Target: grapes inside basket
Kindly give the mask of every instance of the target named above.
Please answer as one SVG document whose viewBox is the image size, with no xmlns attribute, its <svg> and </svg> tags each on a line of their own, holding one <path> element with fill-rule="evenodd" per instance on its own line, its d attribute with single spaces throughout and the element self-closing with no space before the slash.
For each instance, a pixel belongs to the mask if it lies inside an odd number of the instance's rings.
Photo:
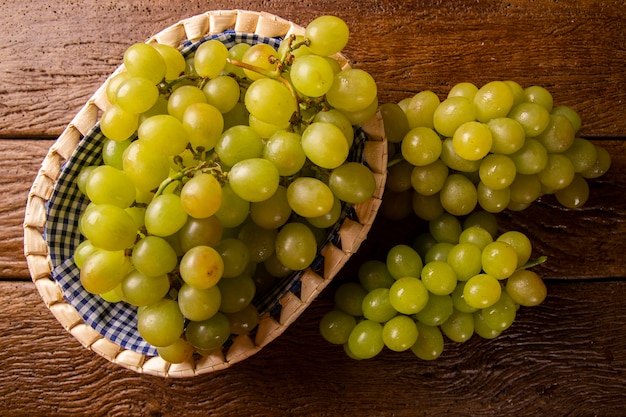
<svg viewBox="0 0 626 417">
<path fill-rule="evenodd" d="M 100 103 L 94 124 L 80 137 L 70 158 L 63 165 L 47 205 L 45 236 L 52 264 L 51 274 L 68 304 L 94 332 L 87 332 L 80 342 L 112 361 L 141 372 L 169 376 L 189 376 L 223 368 L 248 357 L 282 333 L 329 282 L 365 238 L 379 207 L 386 174 L 387 152 L 374 79 L 365 71 L 352 68 L 341 52 L 348 40 L 348 26 L 333 15 L 316 18 L 305 28 L 264 13 L 218 11 L 196 16 L 167 29 L 144 43 L 133 44 L 124 52 L 123 63 L 87 104 Z"/>
</svg>

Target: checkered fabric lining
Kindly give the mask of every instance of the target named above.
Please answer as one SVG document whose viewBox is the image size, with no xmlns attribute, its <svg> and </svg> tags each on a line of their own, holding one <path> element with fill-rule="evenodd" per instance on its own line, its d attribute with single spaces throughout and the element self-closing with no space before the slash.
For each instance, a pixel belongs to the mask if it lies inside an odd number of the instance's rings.
<svg viewBox="0 0 626 417">
<path fill-rule="evenodd" d="M 59 284 L 67 302 L 73 306 L 85 322 L 106 338 L 126 349 L 150 356 L 157 356 L 156 349 L 141 338 L 137 331 L 136 308 L 126 303 L 109 303 L 85 291 L 80 282 L 80 272 L 73 260 L 73 252 L 83 239 L 78 227 L 78 221 L 81 213 L 90 202 L 76 187 L 76 178 L 84 167 L 102 164 L 101 150 L 105 138 L 97 123 L 82 139 L 71 157 L 63 167 L 52 195 L 47 205 L 47 219 L 44 236 L 49 246 L 51 259 L 53 266 L 52 276 Z M 256 298 L 254 302 L 261 313 L 266 312 L 277 318 L 280 313 L 281 306 L 278 300 L 287 292 L 299 293 L 302 271 L 287 277 L 275 286 L 273 290 Z M 265 43 L 277 48 L 281 43 L 281 38 L 269 38 L 251 34 L 228 31 L 210 36 L 196 42 L 185 41 L 180 49 L 186 57 L 194 52 L 200 44 L 212 39 L 218 39 L 229 48 L 238 43 Z M 353 148 L 349 157 L 350 161 L 362 161 L 363 146 L 367 137 L 361 129 L 357 129 Z M 339 223 L 329 234 L 325 244 L 338 242 Z M 345 206 L 342 218 L 356 218 L 354 211 L 350 206 Z M 310 268 L 317 270 L 323 266 L 323 257 L 319 254 Z"/>
</svg>

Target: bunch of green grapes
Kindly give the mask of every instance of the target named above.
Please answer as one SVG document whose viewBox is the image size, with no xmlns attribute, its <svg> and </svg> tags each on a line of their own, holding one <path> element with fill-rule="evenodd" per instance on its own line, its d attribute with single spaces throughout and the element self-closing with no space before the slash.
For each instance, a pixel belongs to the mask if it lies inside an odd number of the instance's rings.
<svg viewBox="0 0 626 417">
<path fill-rule="evenodd" d="M 231 334 L 247 333 L 258 324 L 258 311 L 251 300 L 275 281 L 310 266 L 316 256 L 321 237 L 340 220 L 344 206 L 364 202 L 373 195 L 377 183 L 367 165 L 347 159 L 355 138 L 355 127 L 370 118 L 378 108 L 375 80 L 364 70 L 341 67 L 335 57 L 348 42 L 348 26 L 335 16 L 320 16 L 307 26 L 303 36 L 286 37 L 277 50 L 265 43 L 252 45 L 239 43 L 229 49 L 218 40 L 206 40 L 187 58 L 177 49 L 167 45 L 135 43 L 124 53 L 124 69 L 110 79 L 105 89 L 111 105 L 101 116 L 100 128 L 106 139 L 102 151 L 103 165 L 85 167 L 76 184 L 91 202 L 80 218 L 80 230 L 85 239 L 73 254 L 84 289 L 111 302 L 125 302 L 137 307 L 137 330 L 144 340 L 155 347 L 163 359 L 175 363 L 188 360 L 194 352 L 205 354 L 220 348 Z"/>
<path fill-rule="evenodd" d="M 389 143 L 395 147 L 390 151 L 390 165 L 386 191 L 387 203 L 398 202 L 395 210 L 388 210 L 389 217 L 400 217 L 413 211 L 423 220 L 432 220 L 444 212 L 459 216 L 466 215 L 478 207 L 495 214 L 504 210 L 521 211 L 543 195 L 554 194 L 559 203 L 568 208 L 578 208 L 587 201 L 589 193 L 587 180 L 601 176 L 609 169 L 611 158 L 606 150 L 579 136 L 581 119 L 574 109 L 565 105 L 555 106 L 550 92 L 545 88 L 535 85 L 524 89 L 515 81 L 492 81 L 479 88 L 472 83 L 464 82 L 453 86 L 444 101 L 431 91 L 422 91 L 397 103 L 384 103 L 381 108 Z"/>
<path fill-rule="evenodd" d="M 529 268 L 542 262 L 544 258 L 531 259 L 532 247 L 530 240 L 520 231 L 508 231 L 498 235 L 497 219 L 487 211 L 475 211 L 463 220 L 448 213 L 444 213 L 428 224 L 429 230 L 415 238 L 411 245 L 397 244 L 390 249 L 384 258 L 365 261 L 358 270 L 358 282 L 347 282 L 340 285 L 335 292 L 335 307 L 321 318 L 319 329 L 324 339 L 333 344 L 343 345 L 345 352 L 354 359 L 366 359 L 374 357 L 386 348 L 394 352 L 411 351 L 422 360 L 434 360 L 442 354 L 445 338 L 461 344 L 476 334 L 485 339 L 495 338 L 512 325 L 521 306 L 532 307 L 544 301 L 548 292 L 543 280 Z"/>
</svg>

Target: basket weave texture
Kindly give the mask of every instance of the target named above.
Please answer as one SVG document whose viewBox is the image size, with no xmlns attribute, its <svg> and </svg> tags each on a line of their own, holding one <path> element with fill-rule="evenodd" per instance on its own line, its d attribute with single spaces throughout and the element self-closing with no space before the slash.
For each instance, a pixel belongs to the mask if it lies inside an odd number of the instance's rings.
<svg viewBox="0 0 626 417">
<path fill-rule="evenodd" d="M 293 274 L 279 284 L 262 299 L 255 302 L 261 314 L 258 328 L 249 335 L 232 336 L 222 350 L 179 364 L 172 364 L 161 359 L 153 348 L 128 329 L 136 319 L 135 310 L 123 303 L 111 305 L 85 292 L 81 287 L 72 257 L 73 248 L 81 241 L 76 222 L 84 204 L 74 184 L 74 179 L 81 167 L 94 163 L 99 158 L 103 137 L 99 130 L 99 116 L 109 105 L 105 91 L 108 79 L 93 95 L 77 114 L 48 151 L 28 196 L 24 222 L 24 249 L 31 277 L 44 302 L 64 328 L 85 347 L 114 363 L 137 372 L 166 377 L 189 377 L 226 368 L 252 355 L 280 335 L 305 309 L 335 276 L 367 236 L 380 205 L 386 177 L 387 145 L 380 115 L 376 115 L 357 129 L 357 145 L 350 158 L 367 164 L 374 173 L 377 181 L 376 193 L 368 201 L 349 207 L 340 223 L 329 234 L 316 260 L 308 269 Z M 305 28 L 268 13 L 237 10 L 211 11 L 182 20 L 151 37 L 145 42 L 166 44 L 190 53 L 204 40 L 216 38 L 227 44 L 231 42 L 268 43 L 277 46 L 281 39 L 292 34 L 303 34 Z M 336 58 L 344 68 L 351 66 L 343 55 L 338 54 Z M 122 64 L 109 78 L 124 69 Z"/>
</svg>

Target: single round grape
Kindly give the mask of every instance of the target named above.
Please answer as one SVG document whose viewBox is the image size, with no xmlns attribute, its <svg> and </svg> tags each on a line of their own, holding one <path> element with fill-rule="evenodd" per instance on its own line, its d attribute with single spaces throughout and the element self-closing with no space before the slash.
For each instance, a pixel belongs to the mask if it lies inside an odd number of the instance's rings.
<svg viewBox="0 0 626 417">
<path fill-rule="evenodd" d="M 394 309 L 400 313 L 409 315 L 418 313 L 420 311 L 425 307 L 428 301 L 429 293 L 424 284 L 419 278 L 415 278 L 410 276 L 407 276 L 396 280 L 389 290 L 389 299 Z"/>
<path fill-rule="evenodd" d="M 564 188 L 556 191 L 555 196 L 562 206 L 573 209 L 581 207 L 586 203 L 589 197 L 589 186 L 585 179 L 579 174 L 575 174 L 570 184 Z"/>
<path fill-rule="evenodd" d="M 488 307 L 496 303 L 501 298 L 501 286 L 497 279 L 488 274 L 478 274 L 468 280 L 465 284 L 463 292 L 464 299 L 470 307 L 481 309 Z"/>
<path fill-rule="evenodd" d="M 276 254 L 279 261 L 288 268 L 292 270 L 302 270 L 306 268 L 311 264 L 315 257 L 317 252 L 317 243 L 314 235 L 310 228 L 303 224 L 294 222 L 285 224 L 280 230 L 276 238 Z"/>
<path fill-rule="evenodd" d="M 237 335 L 248 334 L 259 324 L 259 313 L 257 308 L 251 303 L 246 306 L 246 307 L 239 311 L 232 313 L 223 313 L 228 319 L 231 325 L 230 329 L 231 333 Z"/>
<path fill-rule="evenodd" d="M 250 206 L 250 202 L 244 199 L 234 192 L 230 184 L 225 184 L 222 188 L 222 203 L 215 215 L 224 228 L 234 228 L 240 225 L 245 221 L 249 214 Z"/>
<path fill-rule="evenodd" d="M 264 201 L 251 203 L 250 208 L 250 216 L 253 222 L 262 227 L 268 229 L 275 229 L 280 227 L 288 221 L 291 215 L 292 211 L 287 198 L 287 189 L 283 186 L 279 185 L 276 191 L 271 197 Z"/>
<path fill-rule="evenodd" d="M 492 237 L 495 237 L 498 231 L 498 221 L 495 215 L 491 213 L 484 211 L 475 211 L 468 215 L 463 222 L 463 228 L 465 229 L 472 226 L 476 226 L 481 227 L 486 230 L 490 233 Z"/>
<path fill-rule="evenodd" d="M 169 292 L 170 288 L 169 278 L 166 274 L 157 276 L 148 276 L 143 274 L 137 270 L 133 270 L 125 276 L 121 283 L 121 288 L 123 295 L 123 300 L 135 306 L 145 306 L 156 302 L 163 298 Z"/>
<path fill-rule="evenodd" d="M 468 243 L 476 245 L 481 251 L 489 243 L 493 242 L 493 236 L 489 231 L 482 227 L 477 225 L 473 225 L 466 227 L 465 226 L 459 237 L 459 243 Z"/>
<path fill-rule="evenodd" d="M 220 41 L 216 39 L 212 39 L 205 42 L 200 45 L 195 52 L 194 57 L 194 68 L 197 74 L 203 77 L 214 78 L 220 75 L 224 68 L 229 54 L 226 46 Z"/>
<path fill-rule="evenodd" d="M 415 191 L 420 194 L 426 196 L 430 196 L 440 192 L 449 174 L 449 169 L 441 159 L 438 159 L 430 164 L 423 166 L 419 166 L 412 167 L 410 178 L 410 184 Z M 386 184 L 389 184 L 389 175 L 388 175 Z"/>
<path fill-rule="evenodd" d="M 275 253 L 276 243 L 278 231 L 277 229 L 269 229 L 263 228 L 252 222 L 248 222 L 243 225 L 236 237 L 247 245 L 250 255 L 250 261 L 257 264 L 265 261 Z"/>
<path fill-rule="evenodd" d="M 130 269 L 130 263 L 129 259 L 122 250 L 108 251 L 110 250 L 96 250 L 85 258 L 80 271 L 80 281 L 84 289 L 91 294 L 102 294 L 112 290 L 120 284 Z"/>
<path fill-rule="evenodd" d="M 369 359 L 374 357 L 380 353 L 384 347 L 384 343 L 382 335 L 383 327 L 381 324 L 370 320 L 363 320 L 357 323 L 351 332 L 348 341 L 349 350 L 358 358 L 363 359 Z"/>
<path fill-rule="evenodd" d="M 514 161 L 509 157 L 505 155 L 495 154 L 490 154 L 481 161 L 479 172 L 480 180 L 488 187 L 495 190 L 500 190 L 510 186 L 516 175 L 516 169 Z"/>
<path fill-rule="evenodd" d="M 143 274 L 150 277 L 165 275 L 173 271 L 178 263 L 177 254 L 169 243 L 161 237 L 149 235 L 144 237 L 136 243 L 132 253 L 132 259 L 134 267 Z"/>
<path fill-rule="evenodd" d="M 107 204 L 94 205 L 83 213 L 80 220 L 81 230 L 84 235 L 95 247 L 111 251 L 116 251 L 123 250 L 130 247 L 134 244 L 137 237 L 137 226 L 133 218 L 123 209 L 119 207 Z"/>
<path fill-rule="evenodd" d="M 231 55 L 231 58 L 237 59 L 250 66 L 252 66 L 252 68 L 243 67 L 243 73 L 248 79 L 253 80 L 261 79 L 266 76 L 255 70 L 257 67 L 263 71 L 276 72 L 278 55 L 276 50 L 270 45 L 263 43 L 259 43 L 246 48 L 243 52 L 240 57 Z M 239 51 L 235 51 L 235 55 L 239 55 Z"/>
<path fill-rule="evenodd" d="M 317 55 L 305 55 L 295 60 L 291 67 L 290 74 L 290 78 L 296 90 L 308 97 L 320 97 L 327 93 L 333 82 L 335 75 L 330 64 L 324 57 Z"/>
<path fill-rule="evenodd" d="M 183 280 L 192 287 L 199 289 L 206 289 L 216 285 L 221 278 L 224 268 L 224 264 L 222 259 L 218 252 L 213 248 L 208 246 L 196 246 L 185 253 L 180 261 L 179 268 L 180 274 Z"/>
<path fill-rule="evenodd" d="M 564 153 L 570 160 L 574 166 L 575 172 L 578 173 L 591 169 L 597 160 L 598 153 L 595 145 L 587 139 L 579 138 L 575 138 L 571 146 Z"/>
<path fill-rule="evenodd" d="M 290 176 L 298 173 L 304 165 L 307 157 L 302 147 L 301 138 L 299 134 L 293 132 L 289 132 L 285 130 L 278 130 L 268 138 L 262 152 L 262 157 L 273 163 L 281 176 Z"/>
<path fill-rule="evenodd" d="M 120 83 L 116 91 L 116 96 L 115 103 L 125 110 L 133 114 L 140 114 L 150 109 L 157 101 L 159 94 L 158 88 L 154 83 L 147 79 L 142 77 L 129 77 Z"/>
<path fill-rule="evenodd" d="M 434 220 L 429 222 L 428 227 L 430 233 L 437 242 L 457 243 L 462 230 L 462 224 L 458 218 L 448 213 L 441 214 L 441 216 Z"/>
<path fill-rule="evenodd" d="M 418 337 L 414 345 L 410 349 L 419 359 L 426 360 L 435 360 L 440 356 L 444 348 L 444 338 L 438 326 L 428 326 L 418 322 L 416 324 L 418 331 Z"/>
<path fill-rule="evenodd" d="M 220 207 L 222 198 L 222 190 L 221 186 L 217 180 L 213 175 L 205 173 L 201 173 L 196 175 L 185 183 L 181 190 L 180 197 L 181 203 L 185 211 L 191 216 L 195 218 L 206 218 L 214 215 Z"/>
<path fill-rule="evenodd" d="M 235 277 L 242 274 L 245 270 L 250 259 L 250 252 L 246 244 L 242 241 L 236 238 L 227 238 L 220 241 L 215 248 L 221 256 L 224 264 L 224 268 L 222 276 L 228 278 Z"/>
<path fill-rule="evenodd" d="M 527 138 L 523 146 L 516 152 L 510 155 L 515 164 L 517 173 L 527 175 L 536 174 L 545 168 L 548 158 L 548 153 L 544 146 L 537 140 L 533 138 Z"/>
<path fill-rule="evenodd" d="M 498 213 L 506 209 L 510 203 L 510 195 L 511 193 L 509 188 L 497 189 L 492 189 L 481 182 L 476 186 L 478 203 L 483 210 L 494 213 Z"/>
<path fill-rule="evenodd" d="M 227 317 L 223 314 L 219 312 L 209 319 L 201 321 L 190 321 L 187 326 L 185 333 L 186 338 L 190 344 L 196 348 L 206 352 L 211 352 L 221 347 L 226 341 L 230 335 L 230 323 Z"/>
<path fill-rule="evenodd" d="M 456 287 L 457 281 L 457 277 L 455 271 L 447 262 L 439 261 L 435 261 L 425 264 L 421 272 L 421 277 L 422 281 L 430 293 L 434 295 L 444 295 L 451 294 Z"/>
<path fill-rule="evenodd" d="M 73 255 L 74 262 L 77 267 L 81 269 L 84 262 L 87 257 L 99 249 L 93 246 L 89 240 L 83 240 L 75 249 Z"/>
<path fill-rule="evenodd" d="M 377 88 L 376 83 L 372 76 L 364 70 L 353 68 L 343 70 L 334 76 L 333 82 L 326 95 L 327 102 L 336 109 L 349 112 L 357 112 L 365 109 L 375 101 L 377 96 Z"/>
<path fill-rule="evenodd" d="M 567 117 L 571 124 L 574 129 L 575 133 L 578 133 L 582 124 L 580 116 L 574 109 L 568 106 L 564 105 L 560 105 L 558 106 L 554 106 L 551 111 L 551 114 L 558 114 Z"/>
<path fill-rule="evenodd" d="M 289 205 L 294 212 L 304 217 L 316 217 L 321 216 L 329 212 L 333 206 L 334 202 L 334 197 L 333 192 L 330 187 L 320 180 L 312 177 L 299 177 L 290 184 L 287 188 L 286 195 Z"/>
<path fill-rule="evenodd" d="M 404 315 L 398 315 L 385 323 L 383 327 L 382 334 L 383 341 L 386 347 L 395 352 L 401 352 L 410 349 L 415 343 L 418 337 L 418 331 L 416 323 L 409 317 Z"/>
<path fill-rule="evenodd" d="M 207 101 L 205 94 L 200 88 L 194 85 L 182 85 L 173 90 L 169 97 L 167 104 L 168 114 L 180 121 L 182 121 L 185 112 L 190 105 L 198 103 L 206 103 Z"/>
<path fill-rule="evenodd" d="M 585 170 L 580 173 L 583 177 L 588 179 L 597 178 L 605 174 L 609 169 L 611 165 L 611 157 L 608 151 L 600 146 L 596 146 L 596 150 L 597 156 L 596 160 L 593 166 Z"/>
<path fill-rule="evenodd" d="M 525 131 L 521 124 L 516 120 L 506 117 L 505 117 L 491 119 L 487 124 L 492 135 L 492 141 L 491 152 L 499 154 L 504 154 L 508 155 L 516 152 L 521 149 L 525 142 Z"/>
<path fill-rule="evenodd" d="M 451 299 L 452 299 L 455 310 L 466 313 L 472 313 L 478 310 L 478 308 L 473 307 L 469 305 L 466 301 L 464 297 L 464 289 L 467 281 L 461 281 L 457 284 L 456 288 L 451 295 Z"/>
<path fill-rule="evenodd" d="M 368 292 L 365 288 L 358 283 L 352 282 L 346 282 L 337 287 L 334 294 L 334 302 L 336 307 L 347 314 L 356 317 L 362 316 L 363 312 L 362 307 L 363 301 Z"/>
<path fill-rule="evenodd" d="M 215 144 L 215 150 L 221 161 L 227 166 L 233 167 L 238 162 L 251 158 L 260 158 L 263 152 L 263 142 L 260 136 L 251 127 L 244 125 L 238 125 L 230 128 L 223 132 Z"/>
<path fill-rule="evenodd" d="M 493 139 L 489 127 L 484 123 L 473 121 L 461 124 L 456 130 L 452 139 L 453 146 L 455 151 L 461 158 L 472 161 L 476 161 L 485 157 L 491 149 Z"/>
<path fill-rule="evenodd" d="M 287 87 L 279 81 L 268 78 L 262 78 L 253 82 L 246 91 L 244 99 L 247 110 L 258 119 L 265 122 L 280 125 L 289 122 L 296 109 L 296 101 Z"/>
<path fill-rule="evenodd" d="M 442 143 L 442 149 L 440 158 L 445 164 L 448 167 L 452 170 L 471 173 L 472 172 L 476 172 L 479 168 L 480 164 L 480 160 L 471 161 L 463 158 L 455 151 L 454 147 L 453 138 L 445 138 Z"/>
<path fill-rule="evenodd" d="M 145 216 L 145 227 L 149 233 L 158 236 L 168 236 L 173 234 L 181 228 L 187 220 L 188 215 L 184 208 L 179 195 L 173 194 L 162 194 L 155 197 L 146 209 Z"/>
<path fill-rule="evenodd" d="M 108 138 L 103 142 L 102 152 L 103 162 L 107 165 L 118 169 L 123 171 L 123 155 L 125 151 L 131 143 L 132 141 L 129 139 L 122 141 L 114 141 Z M 80 190 L 80 184 L 79 187 Z"/>
<path fill-rule="evenodd" d="M 383 103 L 380 107 L 380 111 L 383 122 L 386 137 L 389 142 L 394 143 L 400 143 L 409 130 L 407 117 L 399 105 L 395 103 Z"/>
<path fill-rule="evenodd" d="M 229 175 L 229 181 L 233 191 L 240 197 L 245 200 L 251 202 L 256 202 L 265 200 L 271 197 L 276 191 L 278 187 L 280 178 L 278 171 L 274 165 L 269 161 L 261 158 L 249 158 L 236 163 L 231 169 Z"/>
<path fill-rule="evenodd" d="M 100 128 L 105 137 L 115 141 L 123 141 L 128 139 L 133 136 L 139 125 L 139 120 L 138 115 L 125 110 L 118 105 L 115 104 L 104 111 L 100 119 Z"/>
<path fill-rule="evenodd" d="M 531 307 L 541 304 L 545 299 L 547 295 L 547 289 L 545 284 L 538 274 L 532 271 L 524 269 L 520 269 L 508 278 L 506 283 L 505 290 L 508 295 L 512 298 L 514 302 L 522 306 Z"/>
<path fill-rule="evenodd" d="M 164 79 L 166 74 L 166 64 L 164 59 L 160 53 L 153 47 L 145 43 L 135 43 L 128 47 L 124 53 L 123 60 L 124 66 L 127 72 L 132 76 L 143 77 L 148 79 L 155 85 Z"/>
<path fill-rule="evenodd" d="M 229 58 L 236 61 L 243 61 L 243 55 L 253 46 L 247 43 L 238 43 L 228 48 Z M 246 75 L 242 67 L 233 64 L 227 61 L 226 65 L 224 69 L 224 73 L 230 75 L 235 75 L 243 79 Z"/>
<path fill-rule="evenodd" d="M 428 302 L 424 308 L 414 316 L 417 320 L 419 322 L 429 326 L 437 326 L 443 323 L 452 315 L 454 308 L 452 298 L 448 295 L 443 295 L 429 294 L 429 298 Z"/>
<path fill-rule="evenodd" d="M 368 292 L 378 288 L 390 288 L 395 280 L 389 272 L 385 263 L 379 260 L 367 260 L 359 266 L 358 274 L 359 282 Z"/>
<path fill-rule="evenodd" d="M 516 250 L 506 242 L 497 240 L 490 243 L 482 250 L 481 259 L 483 270 L 494 278 L 500 280 L 507 278 L 518 268 L 518 258 Z"/>
<path fill-rule="evenodd" d="M 405 277 L 420 277 L 423 264 L 422 260 L 417 251 L 410 246 L 405 244 L 396 244 L 387 252 L 386 261 L 386 266 L 391 276 L 396 280 Z"/>
<path fill-rule="evenodd" d="M 358 204 L 366 201 L 373 196 L 376 189 L 376 180 L 373 173 L 366 165 L 356 162 L 347 162 L 331 171 L 328 185 L 333 194 L 342 201 L 352 204 Z"/>
<path fill-rule="evenodd" d="M 460 174 L 453 174 L 448 176 L 440 193 L 440 198 L 443 208 L 449 213 L 455 216 L 460 216 L 467 215 L 474 210 L 478 202 L 478 197 L 476 188 L 472 182 L 466 177 Z"/>
<path fill-rule="evenodd" d="M 157 347 L 157 352 L 160 357 L 164 360 L 168 362 L 177 364 L 185 362 L 191 359 L 193 354 L 195 350 L 193 346 L 183 338 L 179 338 L 177 341 L 167 346 Z"/>
<path fill-rule="evenodd" d="M 518 261 L 517 268 L 521 267 L 526 264 L 530 258 L 532 251 L 532 245 L 530 239 L 526 235 L 521 232 L 517 231 L 507 231 L 498 236 L 496 240 L 504 242 L 510 245 L 517 253 Z"/>
<path fill-rule="evenodd" d="M 428 196 L 413 191 L 411 198 L 411 206 L 415 215 L 424 220 L 430 221 L 435 219 L 444 213 L 443 207 L 441 204 L 439 193 Z"/>
<path fill-rule="evenodd" d="M 207 103 L 213 106 L 221 113 L 227 113 L 233 109 L 239 100 L 241 94 L 239 85 L 235 78 L 225 75 L 221 75 L 211 79 L 203 85 L 202 90 L 205 95 Z"/>
<path fill-rule="evenodd" d="M 350 334 L 356 325 L 356 320 L 354 316 L 348 314 L 343 311 L 335 309 L 330 311 L 323 316 L 320 322 L 319 327 L 320 333 L 325 340 L 333 344 L 343 345 L 348 342 Z"/>
<path fill-rule="evenodd" d="M 459 82 L 451 87 L 448 93 L 447 97 L 463 97 L 473 101 L 474 96 L 478 90 L 477 86 L 470 82 Z"/>
<path fill-rule="evenodd" d="M 564 152 L 572 146 L 575 138 L 575 131 L 569 120 L 564 115 L 552 114 L 550 117 L 549 122 L 543 132 L 536 137 L 536 138 L 546 149 L 548 153 L 560 153 Z"/>
<path fill-rule="evenodd" d="M 164 78 L 167 80 L 176 80 L 185 70 L 186 64 L 185 59 L 181 52 L 175 47 L 165 44 L 156 43 L 151 45 L 151 46 L 155 48 L 164 59 L 166 66 L 166 72 Z"/>
<path fill-rule="evenodd" d="M 219 311 L 221 303 L 221 292 L 217 285 L 204 289 L 197 289 L 185 283 L 181 287 L 178 292 L 178 304 L 181 311 L 185 318 L 195 321 L 200 321 L 208 319 L 212 317 Z"/>
<path fill-rule="evenodd" d="M 171 345 L 177 341 L 183 333 L 184 327 L 184 318 L 180 310 L 176 301 L 164 298 L 157 302 L 144 307 L 137 312 L 137 328 L 140 335 L 146 342 L 156 347 L 162 347 Z"/>
<path fill-rule="evenodd" d="M 463 343 L 470 339 L 474 332 L 474 328 L 473 313 L 467 313 L 455 310 L 449 318 L 440 327 L 444 335 L 454 342 L 459 343 Z"/>
<path fill-rule="evenodd" d="M 433 121 L 434 129 L 440 134 L 447 137 L 452 137 L 459 126 L 467 122 L 475 120 L 476 116 L 475 108 L 471 100 L 462 96 L 453 96 L 447 98 L 440 103 L 433 115 Z"/>
<path fill-rule="evenodd" d="M 473 243 L 458 243 L 449 250 L 446 258 L 446 262 L 453 270 L 458 281 L 467 281 L 472 277 L 480 273 L 482 267 L 481 258 L 481 248 Z"/>
<path fill-rule="evenodd" d="M 187 133 L 181 122 L 171 115 L 156 115 L 147 119 L 139 126 L 138 133 L 138 139 L 148 146 L 155 152 L 160 152 L 169 156 L 180 154 L 185 150 L 189 141 Z"/>
<path fill-rule="evenodd" d="M 428 165 L 434 162 L 440 157 L 442 150 L 442 142 L 438 135 L 433 129 L 426 127 L 417 127 L 410 130 L 405 136 L 401 144 L 401 150 L 403 158 L 413 165 L 418 166 L 423 166 Z"/>
<path fill-rule="evenodd" d="M 517 309 L 515 303 L 512 299 L 506 292 L 502 292 L 500 299 L 497 302 L 490 306 L 482 309 L 482 315 L 487 326 L 498 331 L 503 331 L 509 328 L 513 323 L 515 319 Z"/>
<path fill-rule="evenodd" d="M 405 160 L 401 160 L 388 167 L 387 172 L 387 176 L 385 184 L 385 188 L 395 192 L 401 192 L 406 191 L 412 188 L 411 179 L 411 174 L 414 168 L 419 168 L 414 166 Z"/>
<path fill-rule="evenodd" d="M 540 181 L 543 185 L 554 191 L 562 189 L 568 186 L 574 178 L 576 169 L 568 157 L 562 154 L 548 154 L 546 167 L 537 174 Z"/>
<path fill-rule="evenodd" d="M 319 111 L 315 116 L 313 120 L 315 122 L 324 122 L 333 124 L 337 127 L 343 132 L 349 147 L 351 147 L 353 143 L 354 139 L 354 128 L 350 120 L 346 117 L 344 113 L 335 109 L 328 109 L 330 110 Z"/>
<path fill-rule="evenodd" d="M 390 292 L 390 288 L 377 288 L 368 292 L 363 299 L 362 306 L 363 316 L 366 319 L 381 323 L 385 323 L 386 322 L 398 314 L 398 313 L 391 304 L 389 296 Z"/>
<path fill-rule="evenodd" d="M 525 101 L 535 103 L 540 105 L 550 112 L 553 108 L 553 99 L 551 94 L 546 88 L 536 85 L 527 87 L 524 91 L 524 95 Z"/>
<path fill-rule="evenodd" d="M 474 323 L 474 330 L 476 334 L 485 339 L 493 339 L 499 336 L 502 332 L 498 330 L 495 330 L 488 326 L 485 321 L 482 310 L 479 310 L 473 313 Z"/>
<path fill-rule="evenodd" d="M 232 313 L 240 311 L 250 304 L 256 292 L 256 287 L 253 279 L 249 275 L 243 274 L 236 277 L 220 280 L 217 285 L 221 294 L 221 300 L 220 311 L 223 313 Z"/>
<path fill-rule="evenodd" d="M 186 222 L 180 230 L 177 233 L 181 249 L 183 253 L 196 246 L 202 245 L 207 246 L 214 246 L 222 239 L 223 231 L 223 226 L 216 216 L 207 217 L 209 218 L 197 219 L 189 216 Z"/>
<path fill-rule="evenodd" d="M 145 191 L 152 190 L 156 188 L 168 177 L 170 169 L 169 161 L 167 156 L 154 150 L 141 141 L 133 141 L 128 147 L 124 153 L 122 162 L 124 171 L 130 178 L 138 189 Z"/>
<path fill-rule="evenodd" d="M 492 119 L 508 116 L 507 115 L 513 106 L 514 100 L 513 94 L 509 86 L 502 81 L 492 81 L 479 88 L 474 97 L 473 102 L 476 112 L 476 119 L 481 122 L 485 123 Z"/>
<path fill-rule="evenodd" d="M 417 127 L 427 127 L 432 129 L 434 128 L 433 117 L 436 110 L 440 103 L 438 96 L 434 92 L 427 90 L 416 93 L 409 101 L 405 111 L 410 130 Z"/>
<path fill-rule="evenodd" d="M 207 103 L 193 103 L 186 108 L 182 118 L 182 125 L 188 137 L 190 145 L 195 149 L 202 148 L 205 152 L 213 149 L 217 143 L 222 133 L 224 126 L 224 120 L 222 115 L 218 109 L 212 105 Z"/>
<path fill-rule="evenodd" d="M 548 110 L 539 104 L 531 102 L 524 102 L 515 106 L 508 115 L 508 117 L 514 119 L 522 125 L 527 138 L 534 138 L 543 132 L 549 124 L 550 114 Z"/>
<path fill-rule="evenodd" d="M 315 54 L 324 56 L 328 56 L 337 53 L 343 49 L 347 43 L 349 38 L 349 29 L 346 23 L 341 19 L 335 16 L 329 15 L 324 15 L 316 18 L 307 25 L 305 29 L 305 38 L 309 40 L 308 48 Z"/>
<path fill-rule="evenodd" d="M 119 87 L 123 81 L 127 79 L 132 77 L 132 75 L 126 71 L 122 71 L 115 74 L 109 78 L 106 82 L 105 90 L 106 96 L 108 100 L 111 104 L 115 104 L 117 97 L 116 92 Z"/>
<path fill-rule="evenodd" d="M 93 169 L 86 180 L 85 185 L 85 191 L 91 202 L 98 204 L 111 204 L 123 208 L 127 208 L 135 201 L 136 193 L 136 188 L 134 184 L 124 171 L 106 165 L 102 165 Z"/>
<path fill-rule="evenodd" d="M 524 204 L 530 204 L 539 198 L 542 192 L 542 188 L 541 183 L 536 174 L 528 175 L 520 174 L 518 173 L 509 188 L 511 192 L 510 198 L 512 202 Z"/>
<path fill-rule="evenodd" d="M 349 153 L 349 146 L 342 131 L 336 125 L 326 122 L 316 122 L 311 124 L 302 132 L 301 143 L 304 153 L 314 164 L 323 168 L 332 169 L 336 168 L 345 162 Z"/>
</svg>

